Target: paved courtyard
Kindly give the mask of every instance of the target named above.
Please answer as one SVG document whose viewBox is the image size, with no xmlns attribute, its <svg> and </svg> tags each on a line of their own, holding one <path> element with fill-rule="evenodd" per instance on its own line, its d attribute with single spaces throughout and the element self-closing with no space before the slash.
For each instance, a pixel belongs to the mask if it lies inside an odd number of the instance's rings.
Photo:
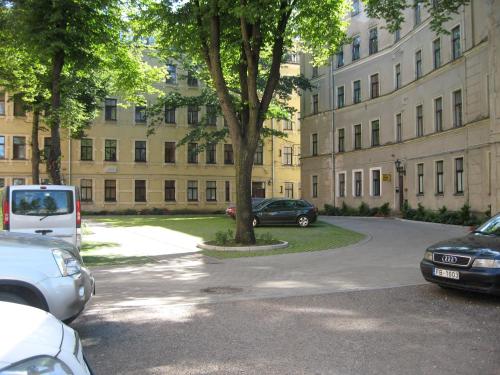
<svg viewBox="0 0 500 375">
<path fill-rule="evenodd" d="M 95 269 L 97 294 L 88 309 L 74 324 L 81 334 L 89 358 L 98 374 L 221 374 L 228 373 L 263 374 L 383 374 L 391 373 L 416 374 L 500 374 L 500 344 L 497 333 L 500 329 L 500 302 L 497 298 L 443 290 L 422 280 L 418 265 L 426 246 L 436 241 L 465 233 L 465 228 L 387 219 L 329 218 L 322 219 L 366 234 L 366 239 L 356 245 L 334 250 L 263 257 L 219 260 L 185 252 L 167 255 L 159 262 L 146 265 Z"/>
</svg>

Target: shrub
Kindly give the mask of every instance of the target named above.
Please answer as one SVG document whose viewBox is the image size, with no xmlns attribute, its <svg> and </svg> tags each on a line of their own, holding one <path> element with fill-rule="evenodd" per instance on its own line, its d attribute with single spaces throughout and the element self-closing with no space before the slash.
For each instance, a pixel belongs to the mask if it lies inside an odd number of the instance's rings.
<svg viewBox="0 0 500 375">
<path fill-rule="evenodd" d="M 361 216 L 369 216 L 370 214 L 370 209 L 368 205 L 365 202 L 361 202 L 360 206 L 358 208 L 358 214 Z"/>
<path fill-rule="evenodd" d="M 389 202 L 387 202 L 378 208 L 378 210 L 377 214 L 382 216 L 386 217 L 390 215 L 391 211 L 389 204 Z"/>
<path fill-rule="evenodd" d="M 277 241 L 273 236 L 271 233 L 267 232 L 262 234 L 261 233 L 260 239 L 262 242 L 268 244 L 273 243 Z"/>
<path fill-rule="evenodd" d="M 230 229 L 226 230 L 228 231 L 217 231 L 215 235 L 215 244 L 219 246 L 223 246 L 225 245 L 233 239 L 233 231 Z"/>
<path fill-rule="evenodd" d="M 325 204 L 324 207 L 324 214 L 331 216 L 338 216 L 342 215 L 342 210 L 329 204 Z"/>
</svg>

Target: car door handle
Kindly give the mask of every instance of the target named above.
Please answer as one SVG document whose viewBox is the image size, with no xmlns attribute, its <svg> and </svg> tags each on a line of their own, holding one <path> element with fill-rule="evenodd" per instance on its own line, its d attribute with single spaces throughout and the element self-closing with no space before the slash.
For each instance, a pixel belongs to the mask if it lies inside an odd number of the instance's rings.
<svg viewBox="0 0 500 375">
<path fill-rule="evenodd" d="M 54 230 L 46 229 L 42 229 L 40 230 L 35 230 L 35 233 L 39 233 L 40 234 L 45 235 L 49 233 L 52 233 L 53 231 Z"/>
</svg>

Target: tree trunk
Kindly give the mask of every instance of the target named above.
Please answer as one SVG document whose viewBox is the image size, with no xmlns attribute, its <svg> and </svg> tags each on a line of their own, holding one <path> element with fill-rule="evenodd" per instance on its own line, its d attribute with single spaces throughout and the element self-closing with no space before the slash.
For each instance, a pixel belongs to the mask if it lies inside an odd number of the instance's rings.
<svg viewBox="0 0 500 375">
<path fill-rule="evenodd" d="M 51 116 L 50 120 L 51 134 L 51 145 L 49 154 L 47 158 L 47 164 L 51 181 L 54 184 L 62 184 L 61 171 L 61 156 L 60 133 L 60 113 L 59 113 L 61 106 L 61 75 L 64 63 L 64 51 L 60 50 L 54 54 L 52 62 L 52 76 L 51 99 Z"/>
<path fill-rule="evenodd" d="M 36 105 L 33 111 L 32 129 L 31 156 L 32 178 L 32 184 L 39 184 L 40 182 L 39 170 L 40 158 L 40 154 L 38 138 L 39 131 L 40 111 Z"/>
<path fill-rule="evenodd" d="M 236 225 L 235 242 L 243 244 L 255 244 L 256 241 L 252 223 L 253 219 L 251 199 L 251 186 L 253 159 L 253 153 L 250 152 L 248 145 L 241 145 L 235 156 L 236 188 L 237 197 L 236 198 Z"/>
</svg>

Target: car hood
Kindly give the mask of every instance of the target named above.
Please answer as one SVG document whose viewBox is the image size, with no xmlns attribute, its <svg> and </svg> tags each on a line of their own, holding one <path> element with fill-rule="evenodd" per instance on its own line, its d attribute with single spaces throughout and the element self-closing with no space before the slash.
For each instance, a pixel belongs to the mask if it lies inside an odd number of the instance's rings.
<svg viewBox="0 0 500 375">
<path fill-rule="evenodd" d="M 471 233 L 466 236 L 443 241 L 437 243 L 431 246 L 428 250 L 458 253 L 463 253 L 469 255 L 478 256 L 482 255 L 487 256 L 500 256 L 500 238 L 495 236 L 491 236 L 474 233 Z"/>
<path fill-rule="evenodd" d="M 48 248 L 57 248 L 69 251 L 70 252 L 77 257 L 79 256 L 78 249 L 64 240 L 37 234 L 20 233 L 3 231 L 4 232 L 0 232 L 0 247 L 4 246 L 7 247 L 18 247 L 21 249 L 26 247 L 39 248 L 45 250 Z"/>
<path fill-rule="evenodd" d="M 0 369 L 17 362 L 28 358 L 40 355 L 47 355 L 55 357 L 59 353 L 63 337 L 63 324 L 52 315 L 42 310 L 23 305 L 5 302 L 0 302 L 0 330 L 2 339 L 0 341 Z"/>
</svg>

